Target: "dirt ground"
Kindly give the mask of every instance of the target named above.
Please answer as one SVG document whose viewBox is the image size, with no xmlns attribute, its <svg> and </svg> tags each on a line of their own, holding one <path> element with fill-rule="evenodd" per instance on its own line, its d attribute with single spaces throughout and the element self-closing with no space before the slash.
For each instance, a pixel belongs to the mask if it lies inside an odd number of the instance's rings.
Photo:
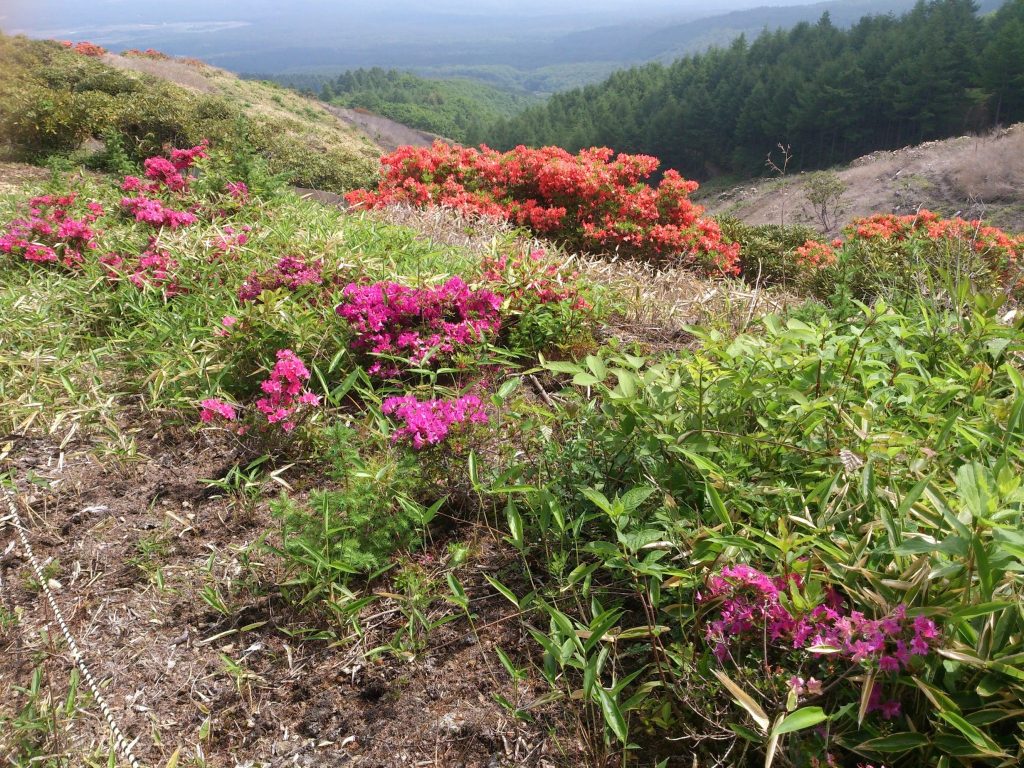
<svg viewBox="0 0 1024 768">
<path fill-rule="evenodd" d="M 1011 231 L 1024 231 L 1024 123 L 984 136 L 968 136 L 926 143 L 893 151 L 880 151 L 860 158 L 837 172 L 848 188 L 841 202 L 840 227 L 854 218 L 879 212 L 909 214 L 922 207 L 949 215 L 958 214 L 966 218 L 987 218 L 991 223 Z M 765 179 L 741 185 L 727 191 L 698 199 L 712 214 L 731 214 L 751 224 L 777 223 L 818 225 L 818 221 L 804 197 L 802 175 L 789 175 L 782 179 Z"/>
<path fill-rule="evenodd" d="M 135 754 L 146 766 L 163 766 L 180 745 L 182 766 L 461 766 L 471 768 L 589 764 L 573 723 L 564 722 L 567 707 L 543 703 L 529 710 L 533 722 L 517 719 L 495 699 L 500 695 L 517 707 L 528 707 L 551 690 L 532 672 L 516 685 L 495 656 L 498 645 L 525 669 L 537 646 L 515 619 L 515 608 L 485 581 L 485 572 L 513 586 L 518 582 L 503 542 L 477 521 L 461 521 L 440 532 L 427 550 L 411 556 L 440 583 L 449 538 L 468 542 L 473 555 L 457 574 L 470 599 L 476 623 L 471 627 L 459 608 L 441 598 L 429 601 L 429 620 L 455 619 L 425 635 L 420 650 L 365 654 L 392 641 L 408 622 L 399 589 L 383 578 L 364 591 L 377 596 L 360 614 L 361 635 L 309 613 L 299 614 L 282 598 L 277 585 L 287 577 L 277 557 L 258 544 L 262 535 L 277 528 L 267 501 L 279 491 L 271 482 L 250 505 L 234 504 L 202 479 L 222 477 L 238 458 L 232 446 L 183 430 L 166 430 L 149 439 L 137 425 L 140 456 L 130 462 L 102 460 L 91 446 L 73 442 L 63 447 L 41 440 L 10 436 L 0 439 L 0 472 L 13 471 L 30 506 L 21 508 L 28 535 L 67 622 L 120 725 L 136 741 Z M 0 621 L 0 718 L 13 717 L 24 708 L 34 668 L 43 668 L 46 696 L 63 705 L 73 664 L 8 518 L 5 503 L 0 519 Z M 46 745 L 68 765 L 106 765 L 110 737 L 98 708 L 80 695 L 77 707 Z M 0 733 L 0 758 L 17 755 L 18 728 Z M 281 476 L 302 496 L 303 479 L 296 469 Z M 204 592 L 222 599 L 223 611 L 201 597 Z"/>
</svg>

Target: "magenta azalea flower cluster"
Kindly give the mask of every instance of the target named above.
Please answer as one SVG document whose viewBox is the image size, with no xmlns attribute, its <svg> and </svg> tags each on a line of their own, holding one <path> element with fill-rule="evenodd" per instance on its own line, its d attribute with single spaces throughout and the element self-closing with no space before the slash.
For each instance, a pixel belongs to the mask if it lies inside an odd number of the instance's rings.
<svg viewBox="0 0 1024 768">
<path fill-rule="evenodd" d="M 133 176 L 126 176 L 122 184 L 123 191 L 141 193 L 135 197 L 124 197 L 120 205 L 138 221 L 161 227 L 175 228 L 189 225 L 198 221 L 194 211 L 179 211 L 168 206 L 155 195 L 163 192 L 179 195 L 188 191 L 188 170 L 198 159 L 206 157 L 207 141 L 190 149 L 172 149 L 170 159 L 162 157 L 149 157 L 144 162 L 144 171 L 148 182 Z"/>
<path fill-rule="evenodd" d="M 261 383 L 260 388 L 264 395 L 256 401 L 255 407 L 266 419 L 269 425 L 279 424 L 283 432 L 291 432 L 296 427 L 295 416 L 304 405 L 314 407 L 320 405 L 320 397 L 305 388 L 311 374 L 299 357 L 291 349 L 280 349 L 276 354 L 276 362 L 268 378 Z M 235 406 L 218 398 L 210 398 L 200 401 L 200 418 L 203 423 L 210 423 L 220 420 L 230 422 L 238 420 L 238 410 Z M 232 326 L 237 319 L 225 317 L 223 323 L 226 328 Z M 248 429 L 244 426 L 236 430 L 243 435 Z"/>
<path fill-rule="evenodd" d="M 937 644 L 941 635 L 934 621 L 924 616 L 908 618 L 905 606 L 899 604 L 888 616 L 871 620 L 858 611 L 844 612 L 844 599 L 834 590 L 827 591 L 825 603 L 800 616 L 794 616 L 779 599 L 791 583 L 799 588 L 801 579 L 793 573 L 787 578 L 770 576 L 750 566 L 741 564 L 726 567 L 708 580 L 706 593 L 698 595 L 700 602 L 719 601 L 717 617 L 706 623 L 705 636 L 717 658 L 723 662 L 730 654 L 732 645 L 746 639 L 755 641 L 759 646 L 766 642 L 777 647 L 826 653 L 859 664 L 870 666 L 883 673 L 897 673 L 911 668 L 916 658 L 925 657 Z M 883 701 L 879 692 L 871 710 L 880 710 L 885 718 L 899 713 L 899 702 Z"/>
<path fill-rule="evenodd" d="M 239 301 L 247 302 L 256 300 L 263 292 L 285 288 L 293 292 L 307 285 L 322 285 L 324 281 L 324 266 L 322 260 L 307 261 L 301 256 L 288 255 L 280 259 L 275 267 L 262 273 L 253 272 L 246 278 L 238 292 Z"/>
<path fill-rule="evenodd" d="M 140 290 L 148 287 L 162 290 L 167 298 L 184 292 L 174 275 L 179 263 L 167 252 L 157 248 L 155 238 L 151 238 L 147 247 L 140 255 L 127 257 L 114 253 L 109 253 L 98 260 L 108 269 L 108 279 L 116 282 L 123 277 Z"/>
<path fill-rule="evenodd" d="M 282 349 L 277 352 L 277 360 L 269 378 L 260 385 L 266 396 L 256 401 L 256 408 L 265 415 L 269 424 L 280 423 L 283 431 L 288 432 L 294 429 L 295 424 L 292 418 L 300 405 L 317 406 L 320 402 L 320 397 L 306 389 L 305 385 L 311 375 L 303 363 L 294 352 L 288 349 Z"/>
<path fill-rule="evenodd" d="M 0 235 L 0 252 L 20 256 L 26 260 L 42 263 L 57 262 L 69 268 L 77 267 L 84 261 L 84 253 L 97 248 L 96 237 L 99 233 L 90 226 L 104 211 L 99 203 L 91 202 L 86 205 L 87 212 L 76 218 L 71 211 L 76 201 L 76 194 L 64 196 L 44 195 L 31 198 L 29 202 L 29 218 L 12 220 L 6 233 Z"/>
<path fill-rule="evenodd" d="M 456 276 L 437 287 L 413 288 L 393 282 L 383 282 L 366 285 L 349 284 L 344 290 L 344 300 L 335 311 L 349 323 L 355 333 L 351 346 L 356 351 L 401 356 L 420 366 L 431 354 L 445 358 L 498 332 L 501 324 L 500 311 L 502 298 L 487 290 L 471 290 L 461 278 Z M 371 374 L 393 376 L 400 372 L 395 366 L 376 361 L 368 369 Z"/>
<path fill-rule="evenodd" d="M 389 397 L 382 402 L 382 412 L 386 415 L 391 415 L 403 424 L 390 435 L 393 443 L 406 442 L 417 450 L 439 444 L 447 438 L 452 427 L 458 424 L 487 423 L 488 417 L 479 396 L 471 395 L 450 399 L 418 400 L 413 394 L 400 397 Z"/>
</svg>

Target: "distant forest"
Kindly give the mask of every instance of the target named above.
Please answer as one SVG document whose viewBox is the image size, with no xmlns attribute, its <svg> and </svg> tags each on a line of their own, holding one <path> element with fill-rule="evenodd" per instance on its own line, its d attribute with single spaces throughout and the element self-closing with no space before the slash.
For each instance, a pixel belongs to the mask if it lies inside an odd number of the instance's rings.
<svg viewBox="0 0 1024 768">
<path fill-rule="evenodd" d="M 372 68 L 349 71 L 322 83 L 320 98 L 338 106 L 362 108 L 416 128 L 438 134 L 457 141 L 465 141 L 473 135 L 482 135 L 486 125 L 507 117 L 539 102 L 539 98 L 526 93 L 500 89 L 481 82 L 465 79 L 426 79 L 407 72 Z"/>
<path fill-rule="evenodd" d="M 765 32 L 752 42 L 741 36 L 731 46 L 681 58 L 670 65 L 651 64 L 617 72 L 602 83 L 557 94 L 544 103 L 478 130 L 475 125 L 465 138 L 497 147 L 559 145 L 573 151 L 596 144 L 621 151 L 651 154 L 696 179 L 727 173 L 747 175 L 764 171 L 768 152 L 781 164 L 780 144 L 791 147 L 790 169 L 825 167 L 871 152 L 1024 120 L 1024 0 L 1011 0 L 991 14 L 980 18 L 973 0 L 939 0 L 919 3 L 904 16 L 870 16 L 845 31 L 834 26 L 827 13 L 815 24 L 802 23 L 787 31 Z"/>
</svg>

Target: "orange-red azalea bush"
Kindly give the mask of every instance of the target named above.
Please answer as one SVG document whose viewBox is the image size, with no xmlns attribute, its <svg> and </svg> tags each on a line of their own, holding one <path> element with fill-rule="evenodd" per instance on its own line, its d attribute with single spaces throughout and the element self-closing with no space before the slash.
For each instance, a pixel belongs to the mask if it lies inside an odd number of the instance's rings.
<svg viewBox="0 0 1024 768">
<path fill-rule="evenodd" d="M 703 209 L 688 198 L 698 184 L 684 179 L 674 170 L 666 171 L 657 187 L 647 183 L 660 164 L 656 158 L 643 155 L 614 154 L 609 148 L 592 148 L 573 155 L 558 147 L 532 149 L 521 146 L 506 153 L 483 147 L 476 149 L 436 142 L 432 147 L 405 146 L 382 158 L 385 173 L 376 190 L 358 190 L 346 195 L 349 203 L 373 208 L 403 203 L 419 206 L 447 206 L 468 214 L 500 217 L 579 249 L 616 252 L 631 257 L 662 261 L 678 259 L 713 272 L 738 274 L 739 246 L 726 242 L 716 221 L 702 217 Z"/>
</svg>

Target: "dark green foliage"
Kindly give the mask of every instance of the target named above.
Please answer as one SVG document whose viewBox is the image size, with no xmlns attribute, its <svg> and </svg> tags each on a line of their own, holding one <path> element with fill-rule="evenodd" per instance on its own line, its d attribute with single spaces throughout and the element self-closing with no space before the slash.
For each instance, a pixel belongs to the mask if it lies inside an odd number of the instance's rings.
<svg viewBox="0 0 1024 768">
<path fill-rule="evenodd" d="M 483 125 L 511 115 L 536 102 L 536 98 L 524 92 L 500 89 L 483 83 L 465 79 L 426 79 L 410 73 L 376 68 L 346 72 L 323 84 L 320 98 L 340 106 L 365 109 L 413 127 L 456 140 L 473 143 L 480 140 Z"/>
<path fill-rule="evenodd" d="M 797 265 L 794 260 L 794 251 L 808 240 L 819 240 L 821 235 L 809 227 L 797 225 L 788 226 L 776 225 L 750 225 L 732 217 L 722 216 L 717 219 L 726 239 L 741 243 L 741 271 L 752 281 L 759 279 L 763 285 L 804 285 L 808 278 L 808 270 Z"/>
<path fill-rule="evenodd" d="M 419 473 L 415 460 L 410 456 L 394 461 L 385 456 L 364 461 L 355 445 L 366 440 L 350 429 L 338 425 L 326 436 L 330 441 L 328 456 L 334 467 L 333 475 L 338 487 L 311 492 L 306 503 L 300 504 L 293 498 L 282 497 L 273 507 L 281 523 L 281 550 L 292 566 L 297 566 L 297 578 L 309 589 L 345 581 L 350 575 L 363 574 L 380 569 L 391 555 L 413 545 L 426 520 L 426 511 L 407 498 L 418 485 Z"/>
<path fill-rule="evenodd" d="M 653 154 L 691 178 L 706 178 L 727 171 L 748 174 L 763 171 L 766 155 L 780 142 L 793 146 L 792 170 L 829 166 L 878 149 L 896 147 L 1024 119 L 1024 0 L 1011 0 L 991 17 L 978 17 L 973 0 L 936 0 L 920 3 L 906 15 L 865 17 L 848 31 L 835 28 L 826 13 L 816 25 L 802 23 L 788 31 L 764 32 L 751 43 L 741 36 L 731 46 L 676 60 L 672 65 L 652 64 L 615 73 L 603 83 L 555 95 L 549 102 L 489 128 L 485 137 L 493 146 L 557 144 L 573 151 L 591 145 L 607 145 L 619 151 Z"/>
</svg>

